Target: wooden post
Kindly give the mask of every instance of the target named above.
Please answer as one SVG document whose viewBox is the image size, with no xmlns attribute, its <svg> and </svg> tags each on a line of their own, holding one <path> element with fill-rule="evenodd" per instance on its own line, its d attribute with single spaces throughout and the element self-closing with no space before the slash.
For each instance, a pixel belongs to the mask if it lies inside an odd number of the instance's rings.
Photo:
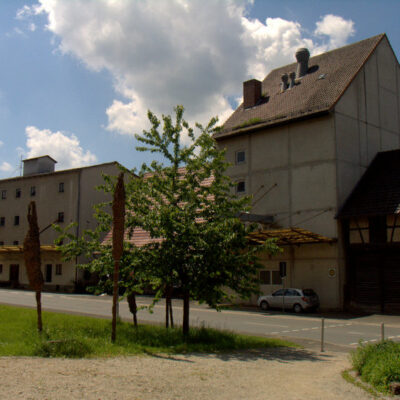
<svg viewBox="0 0 400 400">
<path fill-rule="evenodd" d="M 324 317 L 322 317 L 321 322 L 321 352 L 324 352 Z"/>
</svg>

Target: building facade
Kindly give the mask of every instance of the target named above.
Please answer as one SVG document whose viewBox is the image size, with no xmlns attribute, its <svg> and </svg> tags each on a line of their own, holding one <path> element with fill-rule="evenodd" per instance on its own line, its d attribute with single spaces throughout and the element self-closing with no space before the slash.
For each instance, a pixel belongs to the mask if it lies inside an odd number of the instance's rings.
<svg viewBox="0 0 400 400">
<path fill-rule="evenodd" d="M 52 228 L 53 223 L 64 227 L 71 223 L 76 221 L 75 234 L 79 235 L 85 229 L 95 229 L 96 221 L 93 216 L 93 205 L 110 200 L 109 196 L 95 188 L 103 183 L 102 174 L 117 175 L 119 171 L 119 164 L 115 162 L 67 170 L 55 171 L 55 161 L 49 155 L 32 159 L 24 160 L 23 176 L 0 180 L 0 282 L 1 286 L 22 287 L 28 287 L 29 285 L 23 258 L 23 242 L 28 229 L 27 215 L 28 205 L 33 199 L 36 203 L 40 233 L 42 261 L 42 270 L 45 282 L 45 289 L 69 291 L 85 280 L 84 272 L 76 270 L 75 265 L 82 260 L 78 259 L 74 262 L 62 262 L 60 253 L 54 247 L 54 241 L 59 234 Z"/>
<path fill-rule="evenodd" d="M 322 309 L 343 309 L 346 305 L 346 288 L 348 284 L 348 260 L 341 221 L 337 219 L 338 213 L 378 152 L 400 148 L 400 67 L 386 36 L 382 34 L 311 58 L 307 49 L 299 49 L 296 54 L 297 62 L 272 71 L 263 81 L 251 80 L 243 83 L 244 101 L 226 122 L 215 138 L 221 148 L 225 148 L 227 160 L 232 164 L 228 174 L 237 182 L 236 193 L 252 195 L 252 214 L 270 218 L 272 222 L 260 224 L 259 239 L 274 236 L 279 238 L 283 251 L 278 257 L 263 256 L 264 269 L 260 272 L 261 292 L 268 293 L 283 286 L 278 272 L 280 263 L 287 263 L 286 287 L 313 288 L 319 295 Z"/>
</svg>

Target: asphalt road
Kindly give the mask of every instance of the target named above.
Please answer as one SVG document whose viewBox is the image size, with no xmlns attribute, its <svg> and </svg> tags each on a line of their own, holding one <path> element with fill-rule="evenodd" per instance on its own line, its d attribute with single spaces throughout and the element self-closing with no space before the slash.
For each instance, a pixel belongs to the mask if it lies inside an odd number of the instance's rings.
<svg viewBox="0 0 400 400">
<path fill-rule="evenodd" d="M 190 322 L 192 326 L 206 326 L 238 332 L 271 337 L 284 337 L 319 346 L 321 335 L 322 316 L 314 314 L 303 314 L 283 313 L 275 311 L 262 312 L 258 310 L 225 310 L 218 312 L 205 306 L 192 302 L 190 313 Z M 400 342 L 400 316 L 376 315 L 361 317 L 354 317 L 343 315 L 336 316 L 324 315 L 324 337 L 326 346 L 338 346 L 346 348 L 354 348 L 360 340 L 367 342 L 375 342 L 381 340 L 381 323 L 384 323 L 384 336 Z M 109 318 L 111 317 L 112 296 L 101 296 L 47 293 L 42 293 L 42 305 L 45 310 Z M 0 289 L 0 303 L 29 307 L 36 307 L 34 292 L 16 290 Z M 156 305 L 152 314 L 143 309 L 138 312 L 138 322 L 163 323 L 165 315 L 164 301 Z M 182 318 L 182 301 L 174 299 L 173 304 L 174 320 L 176 324 L 181 324 Z M 132 317 L 126 301 L 122 300 L 120 304 L 120 315 L 122 319 L 131 321 Z M 138 296 L 138 306 L 148 306 L 151 302 L 151 298 L 144 296 Z"/>
</svg>

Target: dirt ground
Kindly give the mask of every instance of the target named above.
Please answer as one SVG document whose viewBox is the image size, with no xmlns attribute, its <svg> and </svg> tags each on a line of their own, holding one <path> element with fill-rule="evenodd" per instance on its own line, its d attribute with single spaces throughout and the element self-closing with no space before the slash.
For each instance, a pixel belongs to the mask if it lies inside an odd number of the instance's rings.
<svg viewBox="0 0 400 400">
<path fill-rule="evenodd" d="M 361 389 L 345 381 L 341 376 L 341 371 L 349 367 L 348 357 L 346 353 L 329 352 L 321 353 L 297 349 L 286 348 L 279 349 L 238 352 L 232 354 L 214 355 L 195 354 L 170 356 L 166 355 L 77 360 L 12 357 L 0 357 L 0 374 L 1 378 L 0 399 L 108 399 L 151 400 L 188 399 L 198 400 L 209 399 L 228 400 L 243 399 L 262 400 L 266 399 L 337 400 L 371 399 L 372 397 Z"/>
</svg>

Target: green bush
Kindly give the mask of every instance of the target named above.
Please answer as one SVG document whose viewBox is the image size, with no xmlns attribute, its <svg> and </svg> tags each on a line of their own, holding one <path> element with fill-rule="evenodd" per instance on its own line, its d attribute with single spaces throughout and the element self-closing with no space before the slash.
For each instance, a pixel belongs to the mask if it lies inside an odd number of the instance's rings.
<svg viewBox="0 0 400 400">
<path fill-rule="evenodd" d="M 363 344 L 361 343 L 357 349 L 351 353 L 351 359 L 353 367 L 359 374 L 363 380 L 371 384 L 380 391 L 384 392 L 388 392 L 390 383 L 396 381 L 400 381 L 400 343 L 387 340 L 376 344 Z"/>
<path fill-rule="evenodd" d="M 34 346 L 34 355 L 41 357 L 56 357 L 79 358 L 85 357 L 93 352 L 92 348 L 88 344 L 83 341 L 75 339 L 62 339 L 64 340 L 41 341 Z"/>
</svg>

